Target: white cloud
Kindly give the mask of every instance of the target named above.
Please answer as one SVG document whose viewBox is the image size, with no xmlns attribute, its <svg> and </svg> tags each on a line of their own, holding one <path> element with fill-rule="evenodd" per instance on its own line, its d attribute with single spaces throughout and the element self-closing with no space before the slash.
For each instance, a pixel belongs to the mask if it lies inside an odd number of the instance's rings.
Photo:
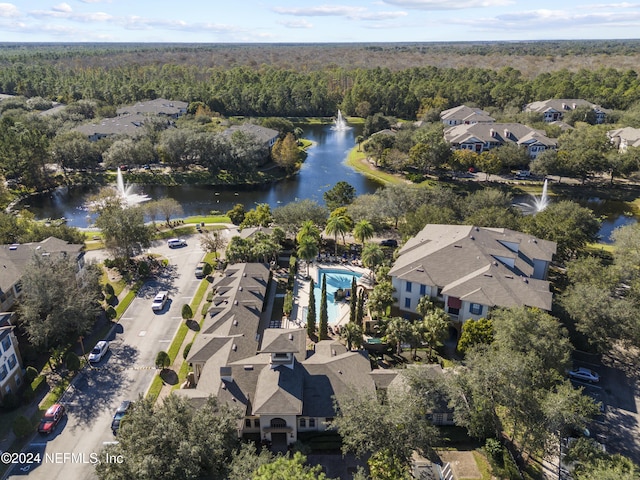
<svg viewBox="0 0 640 480">
<path fill-rule="evenodd" d="M 0 3 L 0 17 L 16 17 L 20 16 L 20 13 L 18 9 L 15 5 L 8 3 Z"/>
<path fill-rule="evenodd" d="M 345 17 L 354 20 L 376 21 L 393 19 L 406 16 L 407 12 L 397 11 L 371 12 L 362 7 L 357 7 L 334 5 L 321 5 L 323 6 L 311 7 L 290 8 L 280 7 L 274 7 L 272 10 L 276 13 L 286 15 L 311 17 L 326 16 L 330 16 Z"/>
<path fill-rule="evenodd" d="M 309 29 L 314 27 L 311 23 L 304 19 L 296 19 L 298 20 L 294 20 L 285 22 L 277 22 L 281 25 L 285 26 L 286 28 L 301 29 Z"/>
<path fill-rule="evenodd" d="M 62 3 L 58 5 L 53 7 L 52 6 L 52 10 L 58 12 L 64 12 L 68 13 L 72 12 L 72 8 L 69 4 L 65 3 Z"/>
<path fill-rule="evenodd" d="M 303 16 L 353 16 L 360 13 L 364 13 L 365 9 L 361 7 L 356 7 L 333 5 L 321 5 L 323 6 L 311 7 L 292 8 L 278 7 L 274 7 L 272 10 L 277 13 L 286 15 Z"/>
<path fill-rule="evenodd" d="M 514 4 L 515 0 L 383 0 L 384 3 L 412 9 L 429 10 L 456 10 L 472 8 L 484 8 L 506 6 Z"/>
</svg>

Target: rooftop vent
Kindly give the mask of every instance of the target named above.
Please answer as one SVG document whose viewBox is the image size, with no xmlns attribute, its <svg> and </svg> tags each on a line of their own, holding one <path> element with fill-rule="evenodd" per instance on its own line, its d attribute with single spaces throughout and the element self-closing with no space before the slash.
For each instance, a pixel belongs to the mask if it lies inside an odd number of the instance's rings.
<svg viewBox="0 0 640 480">
<path fill-rule="evenodd" d="M 505 278 L 513 279 L 514 278 L 513 275 L 505 275 Z"/>
<path fill-rule="evenodd" d="M 288 333 L 290 334 L 288 336 L 289 340 L 293 340 L 293 338 L 294 338 L 292 333 Z"/>
<path fill-rule="evenodd" d="M 238 321 L 236 320 L 233 321 L 233 326 L 238 326 Z"/>
<path fill-rule="evenodd" d="M 243 272 L 243 277 L 247 277 L 246 271 L 244 274 Z"/>
<path fill-rule="evenodd" d="M 488 277 L 492 278 L 492 274 L 486 274 L 485 272 L 484 277 Z"/>
<path fill-rule="evenodd" d="M 455 248 L 462 248 L 462 246 L 460 245 L 454 245 Z"/>
<path fill-rule="evenodd" d="M 235 351 L 237 351 L 237 345 L 235 344 L 232 345 L 232 350 Z"/>
<path fill-rule="evenodd" d="M 241 286 L 239 286 L 239 291 L 243 291 L 243 287 Z"/>
<path fill-rule="evenodd" d="M 235 300 L 234 302 L 234 306 L 235 304 L 237 307 L 238 303 L 238 300 Z"/>
<path fill-rule="evenodd" d="M 252 365 L 245 365 L 244 368 L 245 371 L 252 371 L 254 368 L 254 366 Z"/>
<path fill-rule="evenodd" d="M 471 241 L 472 240 L 475 240 L 475 237 L 474 236 L 470 236 Z"/>
<path fill-rule="evenodd" d="M 526 277 L 522 277 L 522 279 L 524 283 L 528 283 L 528 279 Z"/>
</svg>

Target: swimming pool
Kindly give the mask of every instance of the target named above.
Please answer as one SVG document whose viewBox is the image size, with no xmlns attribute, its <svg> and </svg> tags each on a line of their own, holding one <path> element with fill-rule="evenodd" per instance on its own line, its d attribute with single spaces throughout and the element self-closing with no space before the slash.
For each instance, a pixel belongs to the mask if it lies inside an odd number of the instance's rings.
<svg viewBox="0 0 640 480">
<path fill-rule="evenodd" d="M 327 288 L 327 304 L 328 322 L 330 325 L 339 322 L 340 304 L 345 305 L 344 301 L 337 304 L 334 301 L 334 294 L 339 289 L 351 289 L 352 277 L 356 277 L 356 282 L 363 274 L 355 272 L 349 270 L 336 268 L 319 268 L 317 278 L 313 280 L 316 282 L 314 291 L 316 308 L 316 316 L 318 323 L 320 318 L 320 308 L 322 289 L 322 276 L 326 274 Z"/>
</svg>

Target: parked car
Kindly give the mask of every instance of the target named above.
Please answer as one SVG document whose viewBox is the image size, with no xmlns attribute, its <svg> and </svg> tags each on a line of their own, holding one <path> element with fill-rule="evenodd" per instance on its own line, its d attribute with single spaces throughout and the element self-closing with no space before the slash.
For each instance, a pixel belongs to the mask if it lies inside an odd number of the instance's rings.
<svg viewBox="0 0 640 480">
<path fill-rule="evenodd" d="M 573 379 L 589 382 L 597 383 L 600 379 L 599 375 L 595 372 L 587 368 L 583 367 L 579 367 L 569 372 L 569 377 Z"/>
<path fill-rule="evenodd" d="M 155 297 L 152 304 L 152 310 L 155 311 L 161 311 L 165 306 L 168 300 L 168 292 L 166 291 L 160 291 Z"/>
<path fill-rule="evenodd" d="M 125 400 L 120 405 L 117 409 L 114 415 L 111 426 L 112 431 L 114 435 L 116 435 L 121 423 L 122 418 L 124 417 L 131 405 L 131 401 Z"/>
<path fill-rule="evenodd" d="M 104 340 L 98 342 L 90 353 L 89 356 L 89 362 L 99 362 L 104 356 L 109 349 L 109 342 Z"/>
<path fill-rule="evenodd" d="M 397 240 L 393 239 L 387 239 L 380 242 L 381 246 L 392 247 L 394 248 L 398 246 L 398 244 Z"/>
<path fill-rule="evenodd" d="M 516 179 L 529 179 L 531 176 L 531 172 L 528 170 L 518 170 L 516 174 Z"/>
<path fill-rule="evenodd" d="M 187 244 L 185 240 L 180 238 L 172 238 L 167 241 L 168 246 L 171 248 L 177 248 L 186 246 Z"/>
<path fill-rule="evenodd" d="M 47 410 L 41 420 L 37 431 L 43 434 L 48 434 L 52 433 L 64 415 L 65 413 L 65 407 L 61 404 L 54 404 Z"/>
<path fill-rule="evenodd" d="M 196 278 L 200 279 L 204 277 L 207 264 L 206 262 L 199 262 L 196 267 L 195 270 L 195 274 Z"/>
</svg>

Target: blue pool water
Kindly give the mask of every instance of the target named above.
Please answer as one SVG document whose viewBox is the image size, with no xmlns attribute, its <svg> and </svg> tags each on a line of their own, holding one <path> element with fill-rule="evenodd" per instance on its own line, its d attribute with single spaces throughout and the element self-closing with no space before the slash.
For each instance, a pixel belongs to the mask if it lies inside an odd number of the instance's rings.
<svg viewBox="0 0 640 480">
<path fill-rule="evenodd" d="M 351 289 L 352 277 L 360 278 L 363 274 L 341 269 L 324 269 L 318 269 L 318 277 L 314 279 L 315 283 L 315 289 L 314 289 L 316 308 L 316 316 L 319 323 L 320 311 L 322 278 L 323 274 L 326 275 L 327 287 L 327 302 L 328 324 L 334 324 L 338 322 L 339 305 L 334 302 L 334 294 L 339 288 L 346 289 Z"/>
</svg>

